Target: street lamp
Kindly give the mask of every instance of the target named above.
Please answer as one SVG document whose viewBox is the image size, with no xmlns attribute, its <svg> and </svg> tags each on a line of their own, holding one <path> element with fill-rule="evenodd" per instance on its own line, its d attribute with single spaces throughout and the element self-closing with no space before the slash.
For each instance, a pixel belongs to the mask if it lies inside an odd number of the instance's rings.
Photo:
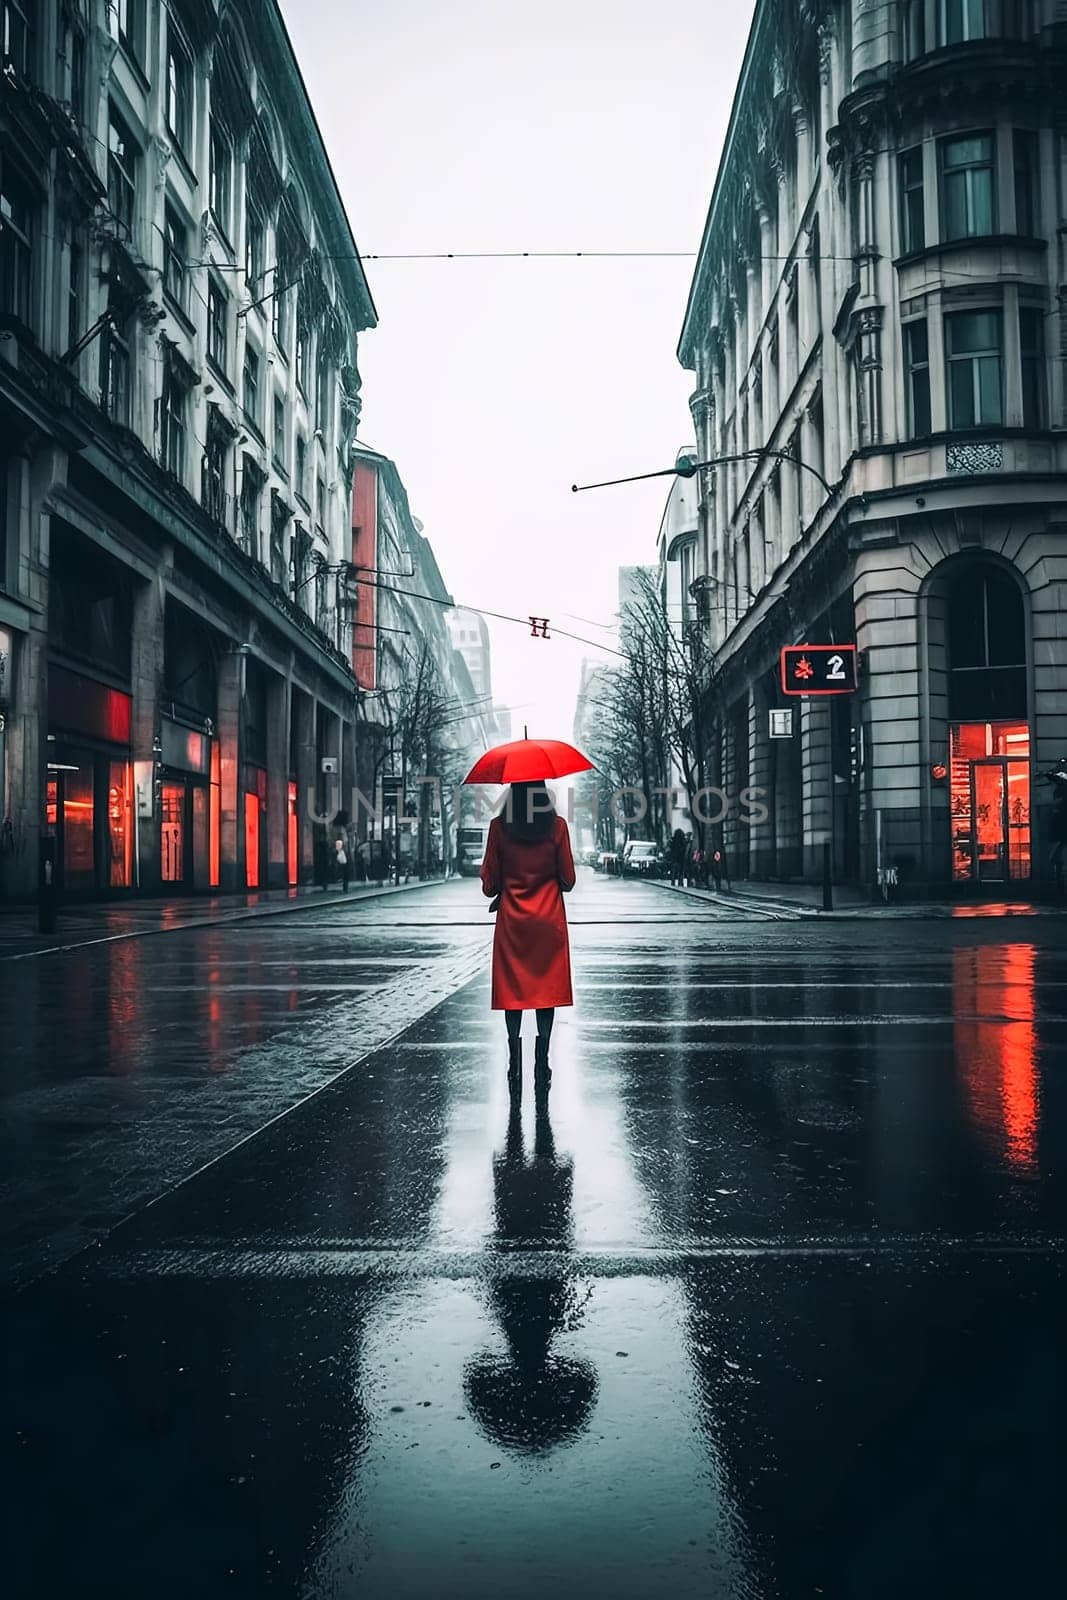
<svg viewBox="0 0 1067 1600">
<path fill-rule="evenodd" d="M 832 498 L 835 491 L 819 470 L 788 451 L 773 449 L 759 449 L 724 455 L 699 462 L 689 455 L 682 455 L 672 468 L 584 485 L 572 484 L 572 492 L 576 492 L 666 476 L 677 476 L 691 479 L 698 470 L 736 462 L 772 459 L 789 462 L 813 475 L 820 484 L 828 498 Z"/>
</svg>

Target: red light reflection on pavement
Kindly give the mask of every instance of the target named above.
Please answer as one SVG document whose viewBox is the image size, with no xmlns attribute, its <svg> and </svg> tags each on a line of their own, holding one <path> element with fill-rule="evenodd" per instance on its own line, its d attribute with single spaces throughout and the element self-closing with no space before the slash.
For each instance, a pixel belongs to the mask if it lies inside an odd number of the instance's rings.
<svg viewBox="0 0 1067 1600">
<path fill-rule="evenodd" d="M 1034 989 L 1035 947 L 1027 943 L 955 951 L 953 993 L 955 1059 L 974 1125 L 999 1158 L 1019 1176 L 1035 1177 L 1038 1171 L 1039 1088 L 1037 1071 Z"/>
</svg>

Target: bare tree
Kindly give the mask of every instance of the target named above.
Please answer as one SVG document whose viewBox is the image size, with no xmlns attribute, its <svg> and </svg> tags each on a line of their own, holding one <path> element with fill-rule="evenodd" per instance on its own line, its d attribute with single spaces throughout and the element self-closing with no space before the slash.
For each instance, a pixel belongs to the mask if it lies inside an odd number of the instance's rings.
<svg viewBox="0 0 1067 1600">
<path fill-rule="evenodd" d="M 621 617 L 620 640 L 626 663 L 610 673 L 602 697 L 603 716 L 596 748 L 590 752 L 600 769 L 616 787 L 634 787 L 644 796 L 647 820 L 644 832 L 665 844 L 670 825 L 671 805 L 667 789 L 676 772 L 690 801 L 713 781 L 707 710 L 716 685 L 712 659 L 704 630 L 693 623 L 680 636 L 669 620 L 655 575 L 642 572 L 635 574 L 634 591 Z M 708 849 L 707 825 L 702 805 L 691 814 L 700 849 Z"/>
</svg>

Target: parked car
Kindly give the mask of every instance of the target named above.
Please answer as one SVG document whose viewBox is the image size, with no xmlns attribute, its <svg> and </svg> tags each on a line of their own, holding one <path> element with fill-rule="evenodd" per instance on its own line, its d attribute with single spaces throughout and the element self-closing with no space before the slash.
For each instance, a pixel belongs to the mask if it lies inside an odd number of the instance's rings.
<svg viewBox="0 0 1067 1600">
<path fill-rule="evenodd" d="M 653 841 L 631 840 L 625 845 L 622 858 L 622 871 L 624 875 L 638 875 L 648 877 L 660 876 L 662 872 L 662 856 L 658 846 Z"/>
<path fill-rule="evenodd" d="M 601 851 L 597 857 L 594 870 L 608 874 L 617 873 L 619 858 L 615 852 Z"/>
</svg>

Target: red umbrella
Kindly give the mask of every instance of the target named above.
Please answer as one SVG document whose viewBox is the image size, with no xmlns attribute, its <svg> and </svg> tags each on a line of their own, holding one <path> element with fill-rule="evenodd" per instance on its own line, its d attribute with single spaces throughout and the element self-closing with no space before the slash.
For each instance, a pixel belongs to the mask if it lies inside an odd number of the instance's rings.
<svg viewBox="0 0 1067 1600">
<path fill-rule="evenodd" d="M 503 784 L 540 781 L 592 769 L 594 764 L 573 746 L 557 740 L 522 739 L 493 747 L 480 757 L 464 780 L 463 784 Z"/>
</svg>

